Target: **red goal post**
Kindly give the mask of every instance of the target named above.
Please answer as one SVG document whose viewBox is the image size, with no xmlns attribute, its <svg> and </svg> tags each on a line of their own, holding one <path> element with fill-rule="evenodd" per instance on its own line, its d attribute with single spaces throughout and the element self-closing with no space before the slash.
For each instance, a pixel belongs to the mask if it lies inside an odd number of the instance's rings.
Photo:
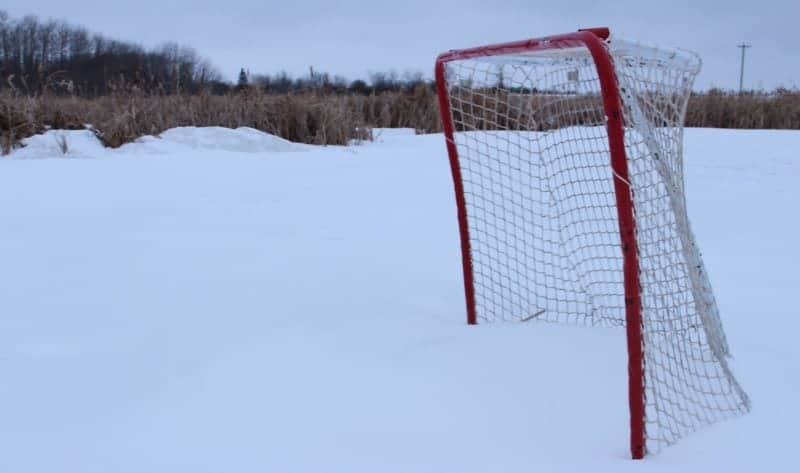
<svg viewBox="0 0 800 473">
<path fill-rule="evenodd" d="M 642 155 L 641 149 L 649 149 L 648 159 L 657 161 L 680 160 L 682 150 L 672 142 L 680 143 L 685 100 L 677 95 L 684 94 L 687 101 L 695 71 L 688 71 L 681 90 L 670 83 L 665 92 L 653 91 L 650 77 L 641 81 L 643 92 L 634 89 L 639 85 L 638 78 L 625 78 L 626 84 L 623 88 L 613 55 L 609 48 L 609 28 L 592 28 L 571 33 L 473 48 L 447 51 L 437 58 L 435 69 L 438 97 L 455 191 L 460 237 L 468 324 L 476 324 L 481 316 L 477 299 L 480 291 L 489 292 L 485 295 L 488 318 L 529 320 L 546 310 L 537 311 L 533 314 L 498 314 L 512 306 L 517 308 L 526 297 L 524 290 L 536 291 L 536 281 L 519 288 L 509 289 L 508 285 L 519 285 L 515 279 L 537 270 L 528 268 L 510 275 L 497 275 L 534 251 L 512 246 L 507 241 L 521 242 L 530 237 L 520 225 L 509 230 L 509 221 L 524 221 L 524 216 L 508 215 L 509 199 L 515 200 L 510 190 L 496 191 L 491 187 L 505 186 L 509 189 L 528 182 L 529 176 L 514 181 L 512 173 L 519 171 L 521 157 L 514 156 L 512 170 L 489 169 L 487 162 L 497 153 L 508 153 L 511 148 L 523 155 L 535 147 L 528 144 L 540 138 L 527 137 L 529 133 L 541 133 L 563 125 L 542 119 L 542 113 L 526 115 L 523 106 L 549 108 L 557 122 L 572 113 L 564 128 L 584 126 L 586 119 L 577 116 L 592 107 L 586 104 L 596 100 L 597 113 L 604 117 L 588 121 L 596 127 L 604 126 L 603 138 L 606 142 L 608 178 L 612 183 L 618 241 L 622 294 L 619 304 L 620 322 L 626 329 L 628 361 L 628 385 L 630 420 L 630 450 L 633 458 L 640 459 L 648 452 L 647 435 L 648 410 L 647 389 L 661 380 L 657 377 L 647 386 L 644 326 L 642 311 L 642 274 L 652 279 L 651 273 L 640 266 L 640 245 L 653 254 L 654 243 L 637 241 L 636 192 L 647 194 L 650 188 L 632 189 L 627 149 Z M 710 395 L 730 396 L 732 400 L 720 411 L 746 411 L 749 407 L 749 401 L 730 373 L 723 359 L 728 350 L 703 268 L 685 217 L 682 195 L 676 198 L 677 191 L 670 188 L 682 186 L 682 173 L 678 168 L 675 179 L 667 184 L 658 184 L 658 191 L 669 196 L 657 198 L 673 204 L 674 220 L 667 223 L 681 231 L 682 251 L 675 250 L 679 263 L 689 268 L 674 278 L 683 286 L 690 280 L 695 286 L 690 296 L 682 295 L 682 299 L 695 298 L 689 303 L 678 302 L 666 309 L 709 325 L 705 330 L 706 343 L 714 353 L 714 363 L 721 364 L 711 375 L 705 366 L 679 366 L 686 371 L 674 377 L 689 384 L 695 378 L 709 377 Z M 562 51 L 565 64 L 571 64 L 570 51 L 581 51 L 580 55 L 594 70 L 591 80 L 579 81 L 578 69 L 558 72 L 563 83 L 549 84 L 549 88 L 537 89 L 545 76 L 553 82 L 556 75 L 537 74 L 533 69 L 524 72 L 526 58 L 534 58 L 538 55 L 547 56 L 549 61 L 557 61 Z M 691 406 L 664 414 L 657 400 L 651 400 L 653 416 L 654 428 L 666 432 L 654 434 L 654 443 L 669 444 L 697 424 L 708 423 L 717 419 L 683 422 L 682 416 L 687 416 Z M 485 237 L 498 239 L 487 246 L 486 252 L 495 252 L 480 258 L 488 282 L 476 284 L 475 253 L 472 245 L 482 242 L 470 233 L 476 228 Z M 475 136 L 483 130 L 519 132 L 520 136 L 513 139 L 494 137 L 483 141 Z M 522 55 L 521 66 L 514 69 L 511 88 L 504 84 L 504 57 L 518 62 Z M 471 210 L 479 214 L 490 208 L 504 207 L 490 216 L 496 221 L 502 219 L 502 227 L 488 223 L 482 214 L 477 216 L 483 221 L 471 221 Z M 664 146 L 657 131 L 661 126 L 681 129 L 670 134 Z M 651 111 L 659 106 L 667 107 L 676 116 L 670 121 Z M 458 64 L 484 60 L 491 66 L 463 66 L 464 73 L 458 72 Z M 653 356 L 657 365 L 673 355 L 664 349 Z M 465 189 L 465 168 L 470 174 L 472 189 Z M 500 260 L 498 246 L 507 245 L 509 251 Z M 477 156 L 469 163 L 464 165 L 462 153 Z M 663 176 L 667 165 L 659 163 L 659 173 L 648 171 L 652 174 Z M 660 343 L 654 327 L 651 338 L 655 347 Z M 573 104 L 580 110 L 567 113 L 562 109 Z M 693 403 L 698 395 L 689 392 L 686 403 Z M 552 293 L 564 294 L 562 288 L 547 288 Z M 669 67 L 668 61 L 659 59 L 658 67 Z M 631 129 L 632 138 L 626 142 L 626 126 Z M 646 220 L 653 209 L 649 207 L 642 212 Z M 513 304 L 503 299 L 501 293 L 515 299 Z M 556 276 L 546 275 L 540 281 L 556 280 Z M 553 263 L 537 261 L 538 265 L 546 267 Z M 621 64 L 629 60 L 628 56 L 618 58 Z M 598 135 L 595 131 L 592 138 L 595 148 Z M 461 132 L 464 137 L 460 144 L 456 132 Z M 677 392 L 673 396 L 682 400 L 683 393 Z M 452 78 L 447 75 L 450 66 L 454 70 Z M 642 123 L 648 120 L 656 122 L 653 126 Z M 481 191 L 495 197 L 482 197 Z M 717 384 L 726 384 L 725 388 L 717 389 Z M 492 172 L 496 172 L 495 177 L 485 177 Z M 652 107 L 647 100 L 659 103 Z M 662 322 L 654 319 L 653 327 Z M 567 81 L 576 85 L 566 87 Z M 705 400 L 698 402 L 705 408 Z M 654 306 L 653 313 L 660 309 Z M 578 141 L 569 137 L 567 141 Z M 503 233 L 505 240 L 497 234 Z"/>
</svg>

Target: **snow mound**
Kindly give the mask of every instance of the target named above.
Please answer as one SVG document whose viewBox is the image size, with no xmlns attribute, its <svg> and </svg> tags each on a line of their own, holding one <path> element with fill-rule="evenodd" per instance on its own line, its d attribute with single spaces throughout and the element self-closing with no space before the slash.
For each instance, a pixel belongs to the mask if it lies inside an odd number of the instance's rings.
<svg viewBox="0 0 800 473">
<path fill-rule="evenodd" d="M 45 133 L 26 138 L 22 140 L 23 147 L 13 150 L 9 156 L 14 158 L 23 159 L 66 158 L 96 158 L 104 156 L 107 150 L 91 130 L 50 130 Z"/>
<path fill-rule="evenodd" d="M 100 158 L 118 155 L 135 156 L 169 154 L 188 150 L 208 150 L 218 152 L 252 153 L 265 152 L 290 152 L 307 150 L 309 145 L 298 144 L 256 129 L 244 127 L 233 129 L 221 127 L 180 127 L 166 130 L 158 136 L 144 136 L 117 149 L 106 148 L 91 130 L 52 130 L 22 140 L 23 146 L 12 151 L 8 157 L 19 159 L 65 158 Z"/>
<path fill-rule="evenodd" d="M 403 142 L 407 143 L 410 136 L 413 136 L 417 134 L 414 128 L 373 128 L 372 131 L 373 139 L 375 143 L 392 143 Z"/>
<path fill-rule="evenodd" d="M 300 151 L 306 146 L 297 144 L 271 134 L 251 128 L 245 127 L 234 129 L 219 127 L 180 127 L 168 130 L 160 134 L 160 138 L 167 143 L 175 143 L 195 149 L 201 149 L 236 152 L 275 152 Z"/>
</svg>

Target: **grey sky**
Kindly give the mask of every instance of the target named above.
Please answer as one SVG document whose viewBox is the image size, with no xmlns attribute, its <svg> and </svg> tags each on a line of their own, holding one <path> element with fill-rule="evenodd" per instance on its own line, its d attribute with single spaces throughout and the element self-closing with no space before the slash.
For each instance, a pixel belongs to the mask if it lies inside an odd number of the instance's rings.
<svg viewBox="0 0 800 473">
<path fill-rule="evenodd" d="M 494 0 L 415 0 L 393 1 L 316 0 L 296 1 L 253 0 L 139 0 L 135 2 L 36 0 L 5 0 L 1 7 L 17 18 L 25 14 L 64 19 L 112 37 L 151 46 L 170 40 L 189 45 L 208 58 L 231 80 L 242 66 L 256 73 L 273 73 L 283 70 L 295 75 L 305 74 L 309 67 L 350 78 L 364 77 L 371 71 L 420 71 L 431 77 L 432 63 L 439 52 L 449 49 L 565 32 L 588 26 L 610 26 L 616 36 L 664 46 L 678 46 L 698 52 L 705 63 L 697 87 L 738 87 L 739 51 L 734 45 L 744 40 L 754 45 L 748 51 L 745 87 L 800 86 L 800 47 L 795 39 L 800 12 L 800 0 L 619 0 Z"/>
</svg>

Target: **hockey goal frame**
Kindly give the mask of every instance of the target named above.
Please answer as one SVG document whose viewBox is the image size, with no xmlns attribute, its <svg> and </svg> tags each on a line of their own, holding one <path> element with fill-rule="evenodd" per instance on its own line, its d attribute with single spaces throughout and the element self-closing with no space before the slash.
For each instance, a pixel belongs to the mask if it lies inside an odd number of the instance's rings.
<svg viewBox="0 0 800 473">
<path fill-rule="evenodd" d="M 477 324 L 474 278 L 467 209 L 458 151 L 454 135 L 455 130 L 448 95 L 445 67 L 448 62 L 497 55 L 585 47 L 592 57 L 599 82 L 605 116 L 618 220 L 623 265 L 625 316 L 628 362 L 628 386 L 630 421 L 630 450 L 632 458 L 641 459 L 646 454 L 644 368 L 642 328 L 642 314 L 635 214 L 631 191 L 625 145 L 622 101 L 611 56 L 604 43 L 610 37 L 610 29 L 604 27 L 585 29 L 571 33 L 445 52 L 436 59 L 435 74 L 440 109 L 455 192 L 459 227 L 468 325 Z"/>
</svg>

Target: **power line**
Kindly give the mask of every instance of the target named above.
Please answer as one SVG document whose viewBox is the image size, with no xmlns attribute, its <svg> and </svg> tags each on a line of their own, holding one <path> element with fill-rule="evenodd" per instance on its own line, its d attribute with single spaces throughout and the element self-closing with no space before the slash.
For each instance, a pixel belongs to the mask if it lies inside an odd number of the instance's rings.
<svg viewBox="0 0 800 473">
<path fill-rule="evenodd" d="M 739 94 L 741 94 L 743 89 L 744 66 L 745 62 L 745 53 L 746 49 L 752 47 L 752 45 L 744 42 L 737 45 L 737 47 L 741 49 L 741 56 L 739 86 Z"/>
</svg>

